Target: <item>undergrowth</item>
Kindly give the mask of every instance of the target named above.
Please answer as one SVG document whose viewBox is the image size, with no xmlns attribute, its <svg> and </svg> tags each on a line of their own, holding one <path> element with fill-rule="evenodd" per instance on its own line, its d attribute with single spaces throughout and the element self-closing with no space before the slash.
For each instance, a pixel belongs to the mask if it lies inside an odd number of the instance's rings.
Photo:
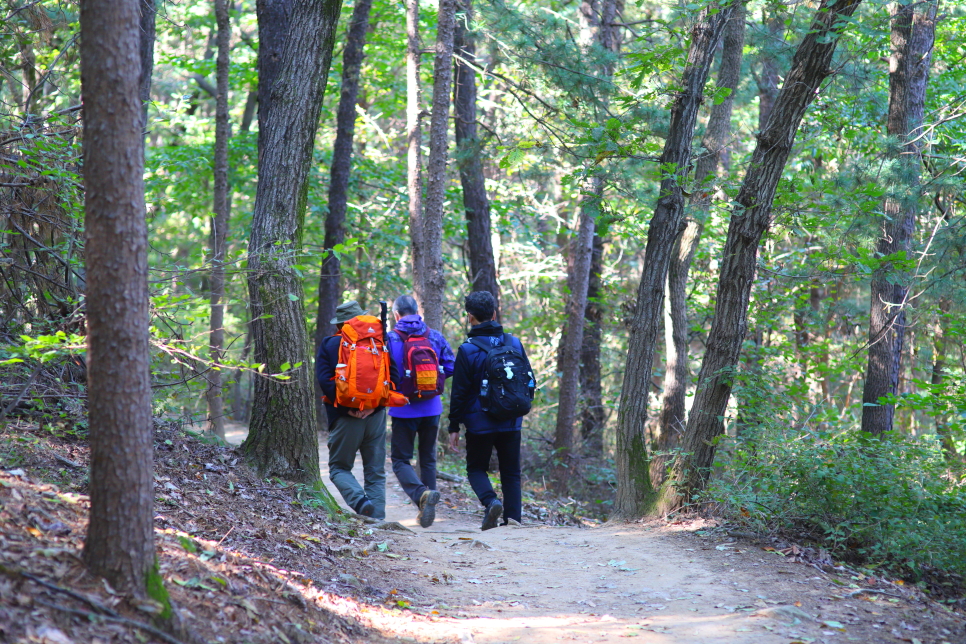
<svg viewBox="0 0 966 644">
<path fill-rule="evenodd" d="M 947 591 L 962 592 L 962 576 L 966 575 L 966 489 L 963 466 L 945 461 L 937 437 L 886 436 L 877 438 L 854 431 L 831 433 L 764 429 L 724 451 L 729 462 L 724 475 L 715 478 L 704 499 L 719 503 L 727 516 L 760 530 L 793 532 L 818 543 L 838 559 L 888 571 L 933 587 L 940 576 Z"/>
</svg>

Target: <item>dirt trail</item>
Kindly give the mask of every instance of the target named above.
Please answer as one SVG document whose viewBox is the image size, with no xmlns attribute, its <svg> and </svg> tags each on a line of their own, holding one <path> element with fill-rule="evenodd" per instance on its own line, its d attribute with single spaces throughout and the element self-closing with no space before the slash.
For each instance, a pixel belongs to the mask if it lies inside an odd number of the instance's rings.
<svg viewBox="0 0 966 644">
<path fill-rule="evenodd" d="M 584 642 L 620 642 L 629 636 L 642 643 L 677 644 L 827 642 L 919 641 L 924 642 L 963 641 L 962 623 L 925 613 L 927 607 L 881 595 L 848 598 L 842 582 L 810 566 L 791 563 L 757 546 L 737 544 L 734 539 L 695 535 L 695 524 L 684 527 L 632 524 L 606 524 L 598 528 L 527 525 L 480 532 L 481 514 L 452 509 L 441 503 L 436 522 L 429 530 L 418 527 L 415 509 L 398 486 L 387 462 L 387 521 L 397 521 L 414 532 L 407 534 L 378 532 L 392 541 L 391 552 L 408 558 L 385 558 L 377 570 L 412 600 L 413 609 L 430 617 L 401 617 L 399 612 L 373 611 L 368 617 L 372 626 L 389 635 L 412 641 L 474 642 L 478 644 Z M 797 604 L 808 616 L 774 619 L 753 614 L 759 610 Z M 320 453 L 324 479 L 337 499 L 342 499 L 328 480 L 326 448 Z M 456 497 L 451 484 L 440 483 L 444 500 Z M 387 579 L 381 577 L 362 581 L 385 586 Z M 361 460 L 357 460 L 355 473 L 361 481 Z"/>
</svg>

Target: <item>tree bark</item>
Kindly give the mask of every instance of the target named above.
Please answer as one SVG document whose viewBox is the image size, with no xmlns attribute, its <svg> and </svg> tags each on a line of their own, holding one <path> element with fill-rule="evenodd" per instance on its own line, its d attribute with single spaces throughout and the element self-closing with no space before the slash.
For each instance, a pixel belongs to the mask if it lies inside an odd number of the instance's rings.
<svg viewBox="0 0 966 644">
<path fill-rule="evenodd" d="M 560 381 L 554 443 L 554 448 L 558 465 L 555 469 L 554 477 L 555 487 L 562 492 L 567 489 L 568 473 L 573 469 L 574 427 L 577 414 L 578 393 L 580 370 L 580 355 L 583 344 L 585 316 L 588 300 L 588 287 L 597 217 L 603 188 L 603 177 L 595 176 L 587 181 L 586 193 L 581 200 L 577 236 L 568 253 L 568 295 L 565 312 L 565 321 L 558 350 L 557 371 L 561 374 Z"/>
<path fill-rule="evenodd" d="M 579 385 L 582 404 L 580 410 L 580 428 L 582 453 L 591 457 L 602 457 L 604 452 L 603 430 L 607 415 L 603 402 L 603 395 L 601 377 L 601 352 L 603 309 L 603 299 L 602 271 L 604 244 L 603 238 L 595 233 L 593 241 L 590 270 L 588 282 L 583 339 L 580 356 L 580 381 Z"/>
<path fill-rule="evenodd" d="M 322 262 L 318 289 L 319 305 L 315 328 L 315 356 L 324 337 L 332 334 L 336 328 L 330 322 L 342 297 L 341 259 L 333 249 L 344 243 L 348 192 L 352 165 L 354 132 L 361 70 L 372 0 L 357 0 L 351 17 L 343 53 L 342 78 L 340 98 L 336 121 L 336 136 L 333 147 L 328 198 L 328 211 L 325 221 L 324 247 L 326 252 Z M 321 399 L 321 390 L 315 381 L 316 405 L 317 418 L 321 424 L 326 418 Z"/>
<path fill-rule="evenodd" d="M 443 303 L 445 296 L 446 275 L 442 254 L 443 213 L 447 173 L 449 113 L 452 89 L 455 18 L 457 0 L 439 0 L 439 6 L 435 52 L 432 109 L 429 137 L 430 145 L 427 167 L 426 199 L 421 229 L 423 254 L 423 291 L 420 306 L 424 319 L 430 328 L 441 329 L 443 321 Z"/>
<path fill-rule="evenodd" d="M 922 5 L 914 3 L 894 5 L 892 25 L 890 67 L 890 94 L 886 133 L 898 140 L 899 148 L 893 159 L 896 169 L 890 192 L 885 198 L 883 232 L 876 249 L 879 257 L 887 258 L 903 252 L 908 259 L 912 249 L 913 236 L 921 192 L 920 178 L 922 141 L 915 140 L 920 136 L 923 122 L 926 88 L 935 33 L 936 3 L 930 2 Z M 863 393 L 862 431 L 877 435 L 893 430 L 894 404 L 880 403 L 881 398 L 897 394 L 905 329 L 908 292 L 908 276 L 888 260 L 872 275 L 868 363 Z M 903 275 L 896 279 L 897 270 Z"/>
<path fill-rule="evenodd" d="M 455 65 L 454 93 L 455 135 L 466 222 L 470 269 L 470 283 L 473 291 L 489 291 L 497 301 L 499 310 L 499 286 L 492 244 L 490 209 L 481 157 L 482 145 L 477 133 L 477 95 L 475 65 L 475 40 L 468 26 L 473 18 L 472 0 L 461 0 L 459 8 L 462 13 L 456 20 L 454 39 Z"/>
<path fill-rule="evenodd" d="M 214 0 L 217 28 L 216 93 L 216 116 L 214 162 L 214 191 L 211 239 L 212 247 L 210 283 L 210 315 L 209 354 L 212 366 L 207 375 L 208 430 L 220 438 L 225 439 L 225 418 L 222 371 L 219 365 L 223 362 L 224 346 L 224 305 L 222 301 L 225 295 L 225 266 L 227 231 L 230 218 L 230 210 L 228 176 L 228 143 L 231 135 L 230 131 L 228 99 L 231 28 L 227 0 Z"/>
<path fill-rule="evenodd" d="M 256 0 L 256 10 L 259 44 L 257 66 L 258 64 L 258 89 L 257 93 L 259 130 L 257 143 L 260 161 L 265 142 L 267 118 L 271 107 L 273 86 L 278 75 L 289 28 L 291 14 L 294 0 Z"/>
<path fill-rule="evenodd" d="M 422 139 L 421 120 L 423 116 L 420 79 L 421 43 L 419 28 L 419 0 L 406 0 L 406 19 L 407 41 L 406 62 L 407 98 L 407 187 L 409 202 L 409 223 L 412 257 L 412 279 L 415 298 L 421 304 L 425 301 L 424 284 L 423 249 L 422 159 L 421 155 Z"/>
<path fill-rule="evenodd" d="M 842 20 L 851 16 L 861 0 L 840 0 L 830 5 L 823 1 L 817 12 L 810 30 L 799 46 L 784 84 L 776 100 L 767 126 L 760 136 L 735 203 L 729 226 L 715 299 L 715 313 L 698 379 L 697 391 L 681 446 L 681 451 L 674 461 L 669 479 L 662 488 L 661 498 L 654 508 L 657 512 L 669 511 L 688 501 L 705 483 L 714 459 L 717 438 L 725 431 L 723 421 L 732 386 L 732 377 L 747 330 L 747 315 L 751 289 L 756 268 L 758 246 L 762 235 L 768 228 L 776 189 L 791 150 L 799 126 L 821 83 L 831 72 L 830 65 L 840 32 L 848 23 Z"/>
<path fill-rule="evenodd" d="M 265 126 L 249 248 L 248 277 L 255 361 L 266 365 L 266 373 L 279 373 L 291 368 L 287 382 L 264 376 L 256 379 L 250 434 L 241 448 L 262 476 L 278 476 L 295 481 L 314 482 L 319 479 L 317 434 L 314 416 L 312 372 L 304 313 L 302 281 L 295 267 L 301 251 L 309 171 L 341 5 L 338 0 L 295 0 L 292 7 L 291 22 L 275 82 L 272 86 L 269 112 L 259 117 Z"/>
<path fill-rule="evenodd" d="M 779 68 L 779 61 L 776 52 L 782 40 L 784 32 L 784 19 L 773 6 L 763 10 L 762 20 L 766 30 L 768 40 L 762 48 L 762 54 L 759 60 L 761 69 L 756 77 L 759 97 L 759 132 L 763 132 L 766 126 L 777 95 L 780 81 Z"/>
<path fill-rule="evenodd" d="M 684 207 L 682 187 L 691 159 L 691 142 L 709 71 L 723 28 L 733 10 L 733 3 L 720 7 L 706 8 L 700 13 L 692 31 L 686 66 L 682 76 L 681 89 L 672 107 L 668 137 L 659 163 L 665 175 L 660 184 L 660 194 L 649 228 L 635 314 L 631 324 L 618 419 L 616 460 L 618 485 L 615 513 L 624 518 L 641 517 L 647 510 L 654 492 L 650 482 L 647 450 L 645 440 L 648 394 L 650 388 L 655 344 L 661 323 L 665 287 L 672 248 L 681 229 Z"/>
<path fill-rule="evenodd" d="M 139 56 L 141 65 L 139 75 L 139 95 L 142 106 L 142 128 L 146 128 L 154 61 L 154 50 L 156 38 L 156 0 L 141 0 L 140 4 L 139 31 Z"/>
<path fill-rule="evenodd" d="M 670 329 L 666 329 L 667 358 L 662 406 L 659 421 L 659 432 L 654 449 L 660 452 L 666 452 L 676 447 L 686 422 L 685 401 L 689 379 L 688 354 L 687 284 L 689 272 L 711 204 L 716 175 L 729 143 L 734 93 L 739 83 L 745 34 L 745 5 L 739 2 L 725 27 L 717 86 L 731 91 L 718 105 L 713 105 L 702 144 L 705 151 L 696 161 L 695 180 L 696 185 L 690 201 L 694 213 L 694 217 L 687 217 L 684 231 L 675 243 L 669 266 L 668 279 L 668 297 Z M 668 456 L 657 454 L 652 457 L 651 476 L 653 485 L 659 485 L 663 482 Z"/>
<path fill-rule="evenodd" d="M 89 413 L 91 458 L 90 483 L 90 517 L 83 557 L 92 573 L 105 577 L 118 591 L 144 597 L 148 575 L 154 566 L 152 433 L 147 268 L 147 229 L 144 209 L 142 107 L 139 82 L 140 66 L 139 0 L 85 0 L 80 11 L 84 140 L 86 299 L 87 304 Z"/>
</svg>

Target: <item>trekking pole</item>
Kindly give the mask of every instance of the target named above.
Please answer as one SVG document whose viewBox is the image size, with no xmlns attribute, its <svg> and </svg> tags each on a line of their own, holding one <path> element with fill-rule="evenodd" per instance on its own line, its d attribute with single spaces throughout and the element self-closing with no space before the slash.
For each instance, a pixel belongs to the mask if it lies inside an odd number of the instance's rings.
<svg viewBox="0 0 966 644">
<path fill-rule="evenodd" d="M 383 332 L 384 347 L 388 350 L 387 323 L 387 301 L 380 301 L 380 315 Z"/>
</svg>

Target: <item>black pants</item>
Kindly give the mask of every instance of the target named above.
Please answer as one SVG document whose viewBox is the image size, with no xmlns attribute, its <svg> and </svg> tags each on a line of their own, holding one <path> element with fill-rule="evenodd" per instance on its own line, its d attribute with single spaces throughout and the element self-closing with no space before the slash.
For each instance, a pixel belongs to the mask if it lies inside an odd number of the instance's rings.
<svg viewBox="0 0 966 644">
<path fill-rule="evenodd" d="M 412 418 L 400 418 L 392 417 L 391 459 L 393 471 L 405 493 L 418 505 L 420 497 L 427 489 L 436 490 L 436 446 L 438 430 L 439 416 L 435 416 Z M 418 475 L 410 462 L 413 457 L 415 443 L 418 436 L 418 447 L 420 474 Z"/>
<path fill-rule="evenodd" d="M 497 496 L 491 484 L 487 473 L 492 449 L 496 449 L 499 464 L 500 478 L 503 492 L 504 520 L 513 519 L 519 522 L 522 517 L 522 497 L 520 455 L 521 431 L 509 431 L 483 434 L 466 433 L 466 451 L 467 477 L 474 491 L 483 505 L 488 506 Z"/>
</svg>

